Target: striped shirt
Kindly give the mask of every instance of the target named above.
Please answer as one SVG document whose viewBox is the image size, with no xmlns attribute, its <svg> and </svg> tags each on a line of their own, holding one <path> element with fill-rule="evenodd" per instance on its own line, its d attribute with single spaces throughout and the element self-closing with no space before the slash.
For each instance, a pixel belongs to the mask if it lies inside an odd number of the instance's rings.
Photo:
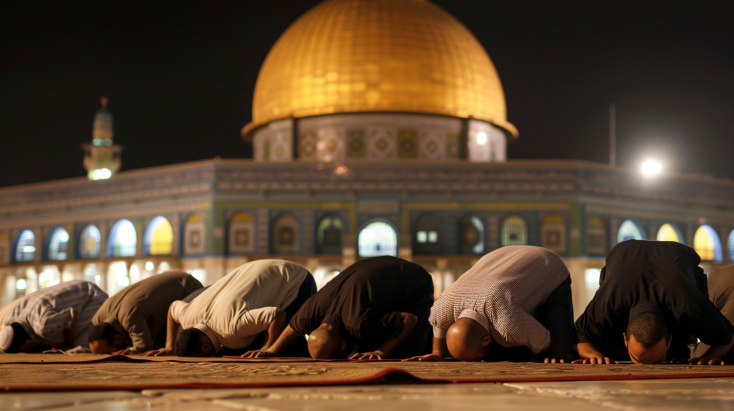
<svg viewBox="0 0 734 411">
<path fill-rule="evenodd" d="M 74 346 L 88 346 L 88 335 L 91 329 L 93 317 L 102 304 L 109 296 L 92 282 L 78 280 L 63 283 L 39 290 L 21 298 L 11 313 L 4 321 L 3 326 L 16 322 L 22 326 L 34 340 L 50 345 L 56 345 L 64 342 L 66 330 L 72 326 L 74 311 L 78 315 L 76 330 L 73 342 Z"/>
<path fill-rule="evenodd" d="M 544 303 L 549 296 L 570 274 L 563 260 L 556 254 L 546 248 L 527 246 L 507 246 L 499 249 L 482 257 L 474 266 L 444 291 L 434 303 L 429 320 L 433 327 L 435 338 L 444 339 L 448 328 L 460 318 L 469 318 L 479 323 L 491 334 L 493 341 L 505 347 L 525 346 L 537 353 L 546 350 L 550 344 L 550 332 L 533 317 L 536 308 Z"/>
</svg>

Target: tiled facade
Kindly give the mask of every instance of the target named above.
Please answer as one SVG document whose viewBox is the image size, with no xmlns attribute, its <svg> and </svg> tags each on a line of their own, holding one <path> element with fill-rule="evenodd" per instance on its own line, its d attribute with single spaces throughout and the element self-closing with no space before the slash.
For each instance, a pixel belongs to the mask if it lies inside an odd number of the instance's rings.
<svg viewBox="0 0 734 411">
<path fill-rule="evenodd" d="M 575 161 L 516 161 L 492 163 L 410 161 L 405 162 L 356 160 L 328 163 L 302 160 L 282 163 L 245 160 L 212 160 L 121 173 L 109 181 L 90 181 L 81 178 L 0 189 L 0 280 L 4 302 L 44 285 L 81 277 L 98 283 L 110 292 L 165 269 L 184 269 L 210 283 L 245 261 L 270 257 L 285 258 L 301 263 L 315 274 L 320 285 L 360 257 L 366 227 L 376 227 L 394 233 L 394 244 L 381 249 L 421 264 L 433 274 L 438 292 L 450 284 L 482 255 L 503 245 L 526 244 L 548 247 L 564 257 L 573 275 L 575 305 L 581 308 L 594 292 L 594 268 L 602 267 L 604 254 L 618 241 L 622 224 L 648 239 L 655 239 L 663 224 L 670 224 L 685 244 L 695 245 L 700 226 L 716 234 L 717 242 L 705 269 L 732 261 L 730 234 L 734 228 L 734 181 L 665 174 L 655 181 L 642 180 L 634 171 Z M 128 220 L 134 228 L 134 243 L 122 241 L 114 234 L 120 220 Z M 170 244 L 152 244 L 156 228 L 161 220 L 170 223 Z M 33 252 L 22 253 L 29 237 L 21 241 L 23 231 L 31 230 Z M 94 239 L 88 240 L 90 224 L 99 230 L 96 256 Z M 59 227 L 69 235 L 62 251 L 59 244 Z"/>
</svg>

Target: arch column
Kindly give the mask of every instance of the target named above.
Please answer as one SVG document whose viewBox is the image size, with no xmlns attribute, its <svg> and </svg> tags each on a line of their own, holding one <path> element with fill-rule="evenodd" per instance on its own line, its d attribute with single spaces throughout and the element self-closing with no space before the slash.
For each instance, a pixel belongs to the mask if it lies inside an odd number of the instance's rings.
<svg viewBox="0 0 734 411">
<path fill-rule="evenodd" d="M 397 251 L 398 257 L 407 261 L 412 261 L 412 234 L 398 234 L 398 249 Z"/>
</svg>

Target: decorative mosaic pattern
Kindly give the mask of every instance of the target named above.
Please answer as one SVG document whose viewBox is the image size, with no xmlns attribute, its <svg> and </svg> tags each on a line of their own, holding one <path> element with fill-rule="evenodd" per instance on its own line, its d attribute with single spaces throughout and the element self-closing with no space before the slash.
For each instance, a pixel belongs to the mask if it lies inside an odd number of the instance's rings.
<svg viewBox="0 0 734 411">
<path fill-rule="evenodd" d="M 317 150 L 318 160 L 329 162 L 343 160 L 345 157 L 345 143 L 344 130 L 339 128 L 328 127 L 319 129 L 317 133 L 318 137 Z"/>
<path fill-rule="evenodd" d="M 270 137 L 269 154 L 268 159 L 272 161 L 285 161 L 292 160 L 292 144 L 290 135 L 282 131 L 277 131 Z"/>
<path fill-rule="evenodd" d="M 367 137 L 367 157 L 373 159 L 388 159 L 395 158 L 397 153 L 396 146 L 396 129 L 387 127 L 373 127 L 368 128 Z"/>
<path fill-rule="evenodd" d="M 317 139 L 316 135 L 314 131 L 310 131 L 303 134 L 299 137 L 299 147 L 298 158 L 306 160 L 317 160 Z"/>
<path fill-rule="evenodd" d="M 366 144 L 365 131 L 362 129 L 348 129 L 347 132 L 347 146 L 346 146 L 348 158 L 365 158 L 367 152 L 366 148 Z"/>
<path fill-rule="evenodd" d="M 442 160 L 446 159 L 446 133 L 433 130 L 422 130 L 419 136 L 419 142 L 418 146 L 419 150 L 419 157 L 423 159 Z"/>
</svg>

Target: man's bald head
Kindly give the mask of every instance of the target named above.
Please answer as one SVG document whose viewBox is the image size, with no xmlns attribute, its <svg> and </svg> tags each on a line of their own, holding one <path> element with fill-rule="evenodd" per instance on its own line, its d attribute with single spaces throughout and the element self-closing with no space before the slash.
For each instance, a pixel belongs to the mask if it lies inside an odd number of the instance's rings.
<svg viewBox="0 0 734 411">
<path fill-rule="evenodd" d="M 340 333 L 338 328 L 326 323 L 322 323 L 318 328 L 309 334 L 308 345 L 309 352 L 314 359 L 329 359 L 334 358 L 342 354 L 346 347 L 346 342 Z"/>
<path fill-rule="evenodd" d="M 491 344 L 491 337 L 488 331 L 477 322 L 468 318 L 459 318 L 454 324 L 449 327 L 446 337 L 446 343 L 449 351 L 454 358 L 461 361 L 478 361 L 489 355 Z"/>
</svg>

